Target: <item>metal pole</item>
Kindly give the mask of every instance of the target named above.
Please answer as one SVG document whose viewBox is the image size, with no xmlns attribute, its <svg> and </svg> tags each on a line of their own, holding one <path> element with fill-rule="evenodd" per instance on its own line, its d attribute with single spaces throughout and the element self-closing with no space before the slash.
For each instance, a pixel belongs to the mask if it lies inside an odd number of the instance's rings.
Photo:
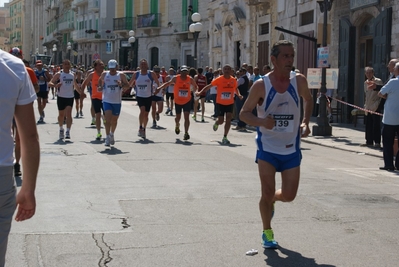
<svg viewBox="0 0 399 267">
<path fill-rule="evenodd" d="M 131 70 L 134 70 L 134 43 L 131 43 Z"/>
<path fill-rule="evenodd" d="M 327 90 L 326 85 L 326 69 L 324 66 L 322 69 L 322 78 L 320 91 L 321 95 L 320 94 L 319 109 L 319 115 L 317 118 L 317 124 L 313 128 L 313 136 L 332 136 L 332 128 L 328 121 L 326 110 L 327 104 L 326 94 Z M 328 15 L 327 13 L 330 8 L 329 0 L 324 0 L 322 11 L 324 16 L 323 27 L 323 41 L 322 46 L 325 47 L 327 46 L 327 23 Z"/>
<path fill-rule="evenodd" d="M 194 68 L 197 69 L 197 42 L 199 34 L 199 32 L 194 32 L 195 45 L 194 50 Z"/>
</svg>

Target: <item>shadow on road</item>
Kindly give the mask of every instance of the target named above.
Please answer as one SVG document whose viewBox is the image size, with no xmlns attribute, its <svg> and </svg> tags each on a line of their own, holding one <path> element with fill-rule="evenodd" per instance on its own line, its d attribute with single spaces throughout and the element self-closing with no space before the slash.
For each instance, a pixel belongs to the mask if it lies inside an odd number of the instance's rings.
<svg viewBox="0 0 399 267">
<path fill-rule="evenodd" d="M 307 258 L 297 252 L 281 247 L 275 250 L 271 249 L 264 249 L 264 255 L 268 257 L 265 260 L 267 266 L 280 267 L 282 266 L 287 267 L 299 267 L 303 266 L 310 267 L 335 267 L 335 265 L 325 264 L 317 264 L 315 258 Z M 282 256 L 280 256 L 278 252 L 281 252 Z"/>
<path fill-rule="evenodd" d="M 114 147 L 109 147 L 111 148 L 105 149 L 102 151 L 100 151 L 101 154 L 114 155 L 124 154 L 131 153 L 129 152 L 124 152 L 119 149 Z"/>
</svg>

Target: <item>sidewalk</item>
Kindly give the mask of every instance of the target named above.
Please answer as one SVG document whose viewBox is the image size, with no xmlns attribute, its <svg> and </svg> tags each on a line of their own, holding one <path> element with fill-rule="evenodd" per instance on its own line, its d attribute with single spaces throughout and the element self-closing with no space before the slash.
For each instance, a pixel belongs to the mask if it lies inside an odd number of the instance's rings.
<svg viewBox="0 0 399 267">
<path fill-rule="evenodd" d="M 381 158 L 383 158 L 382 149 L 365 147 L 360 146 L 361 144 L 365 144 L 365 127 L 363 123 L 358 123 L 356 128 L 353 124 L 337 123 L 332 123 L 332 136 L 325 137 L 323 136 L 314 136 L 310 135 L 309 137 L 300 139 L 302 142 L 315 144 L 356 153 L 364 154 Z M 205 116 L 210 118 L 213 113 L 213 103 L 205 103 Z M 311 131 L 314 125 L 316 125 L 316 117 L 311 117 L 310 127 Z M 251 129 L 255 131 L 255 128 Z M 235 124 L 234 122 L 231 124 Z"/>
</svg>

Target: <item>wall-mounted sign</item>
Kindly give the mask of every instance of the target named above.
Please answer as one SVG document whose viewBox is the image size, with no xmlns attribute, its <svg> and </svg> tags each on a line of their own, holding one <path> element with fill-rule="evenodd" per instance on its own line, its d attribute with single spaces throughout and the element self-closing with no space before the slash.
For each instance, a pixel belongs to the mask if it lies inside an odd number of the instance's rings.
<svg viewBox="0 0 399 267">
<path fill-rule="evenodd" d="M 120 47 L 131 47 L 130 42 L 129 44 L 128 40 L 121 40 L 120 43 Z"/>
<path fill-rule="evenodd" d="M 377 5 L 379 4 L 379 0 L 350 0 L 350 9 L 353 10 L 365 7 L 372 5 Z"/>
<path fill-rule="evenodd" d="M 106 43 L 106 53 L 108 54 L 112 54 L 112 43 L 113 42 L 109 41 L 107 42 Z"/>
<path fill-rule="evenodd" d="M 307 75 L 308 87 L 311 89 L 319 89 L 321 86 L 322 73 L 322 69 L 320 68 L 308 68 Z M 334 68 L 329 68 L 327 69 L 326 70 L 326 88 L 329 89 L 337 89 L 338 87 L 338 78 L 339 70 Z"/>
</svg>

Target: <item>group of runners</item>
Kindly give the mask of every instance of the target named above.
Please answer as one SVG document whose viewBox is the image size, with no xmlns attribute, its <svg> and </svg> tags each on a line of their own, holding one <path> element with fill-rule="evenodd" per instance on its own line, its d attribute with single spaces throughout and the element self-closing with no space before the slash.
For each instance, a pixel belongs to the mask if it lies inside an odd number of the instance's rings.
<svg viewBox="0 0 399 267">
<path fill-rule="evenodd" d="M 175 134 L 180 134 L 180 123 L 183 112 L 184 128 L 183 140 L 189 140 L 190 114 L 194 106 L 193 118 L 196 122 L 197 105 L 201 100 L 202 106 L 202 112 L 201 121 L 204 122 L 204 102 L 207 91 L 213 87 L 216 92 L 216 102 L 219 113 L 213 126 L 214 131 L 218 130 L 219 125 L 225 124 L 222 144 L 229 144 L 228 135 L 231 125 L 235 96 L 243 99 L 237 87 L 237 81 L 233 74 L 232 66 L 226 65 L 222 68 L 222 75 L 215 75 L 214 79 L 208 84 L 201 67 L 193 73 L 191 69 L 184 65 L 177 70 L 170 68 L 169 73 L 155 65 L 151 71 L 146 59 L 140 60 L 138 70 L 134 72 L 129 82 L 124 72 L 118 70 L 118 62 L 112 59 L 108 63 L 106 72 L 104 62 L 100 60 L 93 61 L 93 69 L 85 73 L 78 69 L 72 70 L 72 63 L 68 60 L 64 60 L 61 69 L 52 75 L 38 61 L 35 71 L 39 81 L 40 90 L 37 94 L 40 118 L 38 124 L 44 122 L 44 110 L 47 100 L 49 88 L 54 88 L 57 93 L 57 99 L 59 134 L 59 140 L 67 140 L 71 139 L 72 115 L 73 104 L 76 108 L 76 118 L 83 117 L 83 100 L 86 96 L 85 89 L 89 92 L 91 100 L 92 124 L 97 130 L 96 140 L 102 140 L 101 126 L 103 120 L 106 136 L 104 140 L 107 147 L 116 144 L 114 135 L 121 109 L 122 93 L 130 88 L 134 88 L 137 102 L 140 110 L 139 119 L 138 136 L 146 140 L 146 130 L 149 120 L 150 110 L 152 118 L 152 126 L 156 127 L 164 108 L 164 96 L 166 95 L 167 109 L 165 113 L 173 116 L 173 110 L 175 110 Z"/>
<path fill-rule="evenodd" d="M 146 59 L 140 60 L 140 70 L 134 73 L 129 82 L 123 72 L 118 71 L 118 64 L 115 59 L 108 62 L 108 70 L 104 71 L 105 64 L 100 60 L 94 61 L 94 68 L 84 79 L 71 70 L 71 62 L 65 59 L 61 68 L 50 80 L 48 75 L 40 71 L 40 61 L 37 66 L 39 78 L 33 77 L 32 82 L 40 80 L 39 88 L 43 81 L 57 90 L 57 98 L 59 133 L 60 139 L 71 139 L 70 131 L 72 124 L 72 110 L 76 91 L 80 98 L 86 98 L 85 88 L 91 88 L 90 92 L 94 114 L 94 123 L 97 129 L 97 139 L 101 139 L 101 120 L 103 113 L 106 132 L 105 146 L 114 145 L 115 139 L 114 135 L 121 108 L 122 92 L 132 87 L 136 89 L 136 97 L 140 110 L 138 135 L 145 139 L 149 113 L 153 106 L 153 120 L 157 122 L 163 107 L 163 90 L 166 90 L 168 108 L 166 113 L 173 114 L 173 102 L 169 101 L 174 98 L 175 118 L 175 133 L 180 135 L 180 122 L 182 112 L 184 117 L 184 140 L 189 140 L 190 113 L 192 98 L 198 101 L 209 88 L 216 88 L 216 103 L 218 107 L 217 119 L 213 125 L 215 132 L 225 121 L 223 144 L 229 144 L 227 137 L 233 112 L 234 97 L 243 98 L 237 87 L 237 81 L 232 75 L 233 69 L 228 65 L 224 65 L 220 76 L 216 77 L 209 83 L 198 82 L 198 74 L 192 75 L 188 67 L 183 65 L 176 76 L 171 69 L 169 75 L 162 80 L 157 68 L 150 72 Z M 276 201 L 289 202 L 295 199 L 299 183 L 301 158 L 300 137 L 307 137 L 310 133 L 309 120 L 313 106 L 312 97 L 308 88 L 306 77 L 301 74 L 291 75 L 295 52 L 293 44 L 287 40 L 282 40 L 273 45 L 270 56 L 274 69 L 259 80 L 255 81 L 239 114 L 239 119 L 246 123 L 257 127 L 256 143 L 257 147 L 256 159 L 261 183 L 261 195 L 259 206 L 263 225 L 262 244 L 263 248 L 275 248 L 279 245 L 275 240 L 271 222 Z M 281 172 L 282 179 L 281 188 L 276 190 L 275 172 Z M 300 120 L 300 96 L 303 100 L 304 119 Z M 44 118 L 44 108 L 41 100 L 39 124 Z M 17 217 L 17 221 L 32 217 L 35 211 L 31 209 L 28 218 Z M 18 51 L 13 54 L 22 56 L 22 51 Z M 40 97 L 41 91 L 37 87 L 36 92 Z M 21 119 L 18 115 L 17 123 L 21 124 Z M 37 97 L 30 96 L 32 101 Z M 257 115 L 253 112 L 256 107 Z M 26 138 L 25 132 L 21 137 Z M 66 132 L 63 128 L 66 123 Z"/>
</svg>

